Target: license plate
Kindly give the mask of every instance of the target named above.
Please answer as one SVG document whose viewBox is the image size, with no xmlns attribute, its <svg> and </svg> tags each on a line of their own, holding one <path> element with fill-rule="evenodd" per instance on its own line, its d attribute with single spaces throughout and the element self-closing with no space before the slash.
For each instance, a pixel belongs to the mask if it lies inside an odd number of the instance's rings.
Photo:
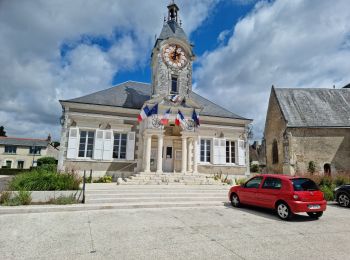
<svg viewBox="0 0 350 260">
<path fill-rule="evenodd" d="M 311 209 L 320 209 L 320 205 L 308 205 L 308 208 Z"/>
</svg>

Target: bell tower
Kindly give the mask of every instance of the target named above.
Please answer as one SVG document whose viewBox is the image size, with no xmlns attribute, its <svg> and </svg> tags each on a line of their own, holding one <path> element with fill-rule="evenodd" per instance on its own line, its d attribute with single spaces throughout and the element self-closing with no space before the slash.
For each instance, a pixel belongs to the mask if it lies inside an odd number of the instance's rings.
<svg viewBox="0 0 350 260">
<path fill-rule="evenodd" d="M 192 64 L 195 58 L 193 51 L 193 46 L 189 41 L 187 36 L 182 28 L 182 24 L 179 18 L 179 8 L 173 0 L 167 7 L 168 9 L 168 17 L 164 19 L 164 22 L 162 30 L 159 36 L 156 40 L 152 53 L 152 97 L 165 97 L 173 95 L 177 95 L 181 98 L 188 97 L 189 93 L 192 89 Z"/>
</svg>

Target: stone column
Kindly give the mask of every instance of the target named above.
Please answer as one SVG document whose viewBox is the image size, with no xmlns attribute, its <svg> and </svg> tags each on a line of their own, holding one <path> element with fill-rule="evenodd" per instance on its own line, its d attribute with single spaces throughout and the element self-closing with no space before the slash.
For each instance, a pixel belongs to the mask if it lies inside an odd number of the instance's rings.
<svg viewBox="0 0 350 260">
<path fill-rule="evenodd" d="M 181 173 L 185 174 L 186 173 L 187 161 L 187 138 L 186 136 L 182 136 L 182 164 Z"/>
<path fill-rule="evenodd" d="M 151 149 L 151 144 L 152 136 L 147 134 L 145 136 L 145 141 L 144 143 L 146 151 L 145 153 L 144 162 L 145 167 L 144 170 L 145 173 L 150 173 L 150 167 Z"/>
<path fill-rule="evenodd" d="M 198 152 L 199 154 L 198 147 L 198 139 L 196 136 L 193 140 L 193 152 L 194 150 L 193 155 L 193 174 L 197 174 L 198 172 Z"/>
<path fill-rule="evenodd" d="M 189 139 L 188 142 L 188 152 L 187 161 L 188 159 L 187 168 L 188 172 L 192 172 L 192 164 L 193 148 L 193 139 Z"/>
<path fill-rule="evenodd" d="M 162 159 L 163 161 L 162 157 L 163 143 L 163 134 L 159 134 L 158 137 L 158 145 L 157 162 L 157 173 L 159 174 L 163 173 L 162 168 Z"/>
</svg>

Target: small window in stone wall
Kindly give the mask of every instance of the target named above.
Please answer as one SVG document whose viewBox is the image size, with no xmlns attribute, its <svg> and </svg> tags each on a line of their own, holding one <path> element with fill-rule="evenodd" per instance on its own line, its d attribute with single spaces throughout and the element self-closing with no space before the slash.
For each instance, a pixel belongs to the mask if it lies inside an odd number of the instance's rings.
<svg viewBox="0 0 350 260">
<path fill-rule="evenodd" d="M 277 164 L 279 162 L 278 153 L 278 144 L 276 138 L 273 142 L 272 149 L 272 162 L 273 164 Z"/>
</svg>

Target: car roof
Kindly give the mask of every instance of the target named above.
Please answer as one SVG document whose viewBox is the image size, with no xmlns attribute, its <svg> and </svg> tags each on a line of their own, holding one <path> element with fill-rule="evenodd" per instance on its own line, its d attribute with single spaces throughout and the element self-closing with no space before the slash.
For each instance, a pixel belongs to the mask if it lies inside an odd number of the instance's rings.
<svg viewBox="0 0 350 260">
<path fill-rule="evenodd" d="M 292 176 L 280 174 L 260 174 L 255 176 L 269 177 L 278 178 L 288 180 L 298 178 L 300 178 L 300 176 Z"/>
</svg>

